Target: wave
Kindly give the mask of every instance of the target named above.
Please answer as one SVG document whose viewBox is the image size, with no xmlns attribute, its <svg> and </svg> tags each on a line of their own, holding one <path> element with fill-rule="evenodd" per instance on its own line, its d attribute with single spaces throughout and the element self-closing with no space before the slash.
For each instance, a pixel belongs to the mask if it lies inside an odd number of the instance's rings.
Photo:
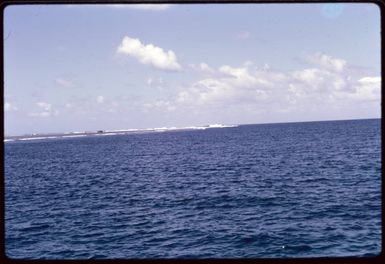
<svg viewBox="0 0 385 264">
<path fill-rule="evenodd" d="M 154 128 L 144 129 L 141 131 L 154 131 L 161 132 L 166 131 L 185 130 L 203 130 L 211 128 L 223 128 L 238 127 L 238 125 L 233 125 L 215 124 L 209 124 L 211 125 L 202 126 L 198 126 L 180 127 L 166 127 Z"/>
<path fill-rule="evenodd" d="M 86 132 L 77 131 L 73 131 L 75 132 L 66 132 L 64 133 L 65 135 L 70 134 L 82 134 Z"/>
<path fill-rule="evenodd" d="M 238 127 L 238 125 L 230 125 L 216 124 L 212 124 L 207 127 L 212 128 L 223 128 L 234 127 Z"/>
<path fill-rule="evenodd" d="M 59 137 L 53 136 L 50 136 L 46 137 L 34 137 L 22 138 L 16 139 L 22 141 L 37 140 L 48 139 L 57 138 Z"/>
<path fill-rule="evenodd" d="M 102 136 L 123 135 L 132 132 L 165 132 L 169 131 L 198 130 L 203 130 L 215 128 L 223 128 L 238 127 L 238 125 L 211 124 L 210 125 L 200 126 L 176 127 L 159 127 L 155 128 L 135 129 L 128 129 L 110 130 L 106 130 L 102 133 L 78 132 L 68 132 L 61 134 L 63 135 L 38 137 L 37 136 L 21 138 L 5 139 L 4 138 L 4 142 L 21 141 L 39 140 L 59 138 L 71 138 L 91 136 Z"/>
<path fill-rule="evenodd" d="M 102 133 L 98 134 L 93 134 L 96 136 L 102 136 L 117 135 L 121 135 L 125 133 L 106 133 L 100 134 Z"/>
<path fill-rule="evenodd" d="M 79 137 L 83 137 L 88 136 L 83 134 L 81 135 L 70 135 L 62 136 L 62 138 L 70 138 Z"/>
<path fill-rule="evenodd" d="M 129 132 L 140 131 L 140 129 L 120 129 L 116 130 L 105 130 L 104 132 L 108 133 L 113 132 Z"/>
<path fill-rule="evenodd" d="M 189 127 L 186 127 L 186 129 L 200 130 L 204 130 L 208 128 L 209 127 L 203 126 L 193 126 Z"/>
</svg>

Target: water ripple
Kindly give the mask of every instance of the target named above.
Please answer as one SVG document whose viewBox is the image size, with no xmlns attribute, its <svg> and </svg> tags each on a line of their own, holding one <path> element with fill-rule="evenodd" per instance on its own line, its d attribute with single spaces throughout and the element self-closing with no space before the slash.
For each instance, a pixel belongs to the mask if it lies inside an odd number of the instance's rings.
<svg viewBox="0 0 385 264">
<path fill-rule="evenodd" d="M 5 143 L 5 204 L 6 250 L 7 256 L 18 259 L 84 259 L 149 258 L 256 258 L 334 256 L 373 256 L 381 251 L 381 169 L 380 120 L 349 121 L 266 125 L 252 125 L 200 131 L 169 132 L 154 134 L 120 135 L 60 140 Z"/>
</svg>

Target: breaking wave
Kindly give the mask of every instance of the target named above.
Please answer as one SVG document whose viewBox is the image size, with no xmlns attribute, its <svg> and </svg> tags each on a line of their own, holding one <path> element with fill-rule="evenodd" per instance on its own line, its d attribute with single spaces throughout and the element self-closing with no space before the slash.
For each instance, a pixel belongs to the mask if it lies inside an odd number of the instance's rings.
<svg viewBox="0 0 385 264">
<path fill-rule="evenodd" d="M 200 126 L 176 127 L 159 127 L 155 128 L 135 129 L 106 130 L 101 132 L 68 132 L 61 134 L 53 136 L 34 136 L 36 135 L 25 137 L 17 137 L 4 139 L 3 143 L 4 142 L 24 141 L 39 140 L 53 139 L 72 138 L 91 136 L 104 136 L 119 135 L 123 135 L 133 133 L 159 132 L 179 131 L 198 130 L 203 130 L 217 128 L 227 128 L 238 127 L 238 125 L 211 124 L 210 125 Z"/>
</svg>

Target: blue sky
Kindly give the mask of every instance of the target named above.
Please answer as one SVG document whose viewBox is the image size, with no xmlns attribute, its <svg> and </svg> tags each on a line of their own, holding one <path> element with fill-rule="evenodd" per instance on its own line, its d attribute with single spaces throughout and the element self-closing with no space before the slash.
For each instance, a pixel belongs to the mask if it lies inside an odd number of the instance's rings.
<svg viewBox="0 0 385 264">
<path fill-rule="evenodd" d="M 4 117 L 6 135 L 52 132 L 91 131 L 102 129 L 118 129 L 201 125 L 218 123 L 233 124 L 369 118 L 380 118 L 381 81 L 380 64 L 380 10 L 375 4 L 235 4 L 228 5 L 200 4 L 196 5 L 99 5 L 89 6 L 61 5 L 7 6 L 4 15 Z"/>
</svg>

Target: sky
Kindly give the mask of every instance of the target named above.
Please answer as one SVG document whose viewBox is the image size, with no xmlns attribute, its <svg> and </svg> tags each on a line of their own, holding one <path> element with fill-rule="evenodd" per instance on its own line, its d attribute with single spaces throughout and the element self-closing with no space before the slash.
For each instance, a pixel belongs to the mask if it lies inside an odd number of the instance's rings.
<svg viewBox="0 0 385 264">
<path fill-rule="evenodd" d="M 191 4 L 91 5 L 12 5 L 5 8 L 4 16 L 4 135 L 143 128 L 196 126 L 211 124 L 245 124 L 374 118 L 380 118 L 381 103 L 380 38 L 380 9 L 372 3 L 322 4 Z"/>
</svg>

